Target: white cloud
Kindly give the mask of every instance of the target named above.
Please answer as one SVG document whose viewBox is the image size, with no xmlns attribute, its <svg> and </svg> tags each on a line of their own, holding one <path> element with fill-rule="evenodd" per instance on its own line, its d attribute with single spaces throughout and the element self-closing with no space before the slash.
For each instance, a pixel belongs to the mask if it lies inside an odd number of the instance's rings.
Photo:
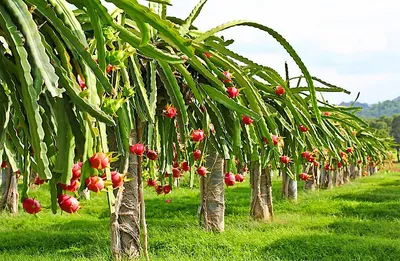
<svg viewBox="0 0 400 261">
<path fill-rule="evenodd" d="M 313 75 L 317 76 L 351 91 L 351 96 L 343 94 L 327 94 L 328 98 L 333 102 L 354 99 L 359 91 L 361 92 L 360 101 L 375 102 L 394 98 L 400 95 L 400 91 L 396 91 L 398 82 L 397 77 L 400 73 L 400 62 L 395 64 L 386 64 L 384 58 L 378 58 L 385 55 L 400 55 L 400 17 L 397 12 L 400 8 L 400 1 L 392 0 L 379 1 L 349 0 L 326 1 L 314 0 L 295 1 L 291 0 L 283 0 L 274 2 L 262 0 L 231 1 L 225 0 L 209 0 L 195 23 L 201 30 L 208 30 L 215 26 L 231 20 L 248 19 L 267 25 L 276 30 L 286 38 L 295 48 Z M 289 56 L 285 52 L 272 38 L 254 29 L 244 28 L 235 28 L 222 32 L 225 36 L 236 40 L 232 48 L 259 62 L 271 66 L 283 74 L 284 62 L 288 60 L 290 70 L 294 75 L 300 73 Z M 173 0 L 174 6 L 168 9 L 173 15 L 184 18 L 198 1 L 194 0 Z M 379 59 L 370 64 L 367 72 L 363 73 L 361 68 L 355 73 L 347 72 L 334 67 L 338 65 L 338 60 L 343 60 L 343 67 L 348 68 L 365 60 L 372 54 Z M 323 63 L 314 64 L 318 59 L 313 55 L 323 52 L 326 59 Z M 383 72 L 387 66 L 387 73 Z"/>
<path fill-rule="evenodd" d="M 350 91 L 351 91 L 351 96 L 343 93 L 333 93 L 325 96 L 331 103 L 337 103 L 344 101 L 354 100 L 359 92 L 361 92 L 359 101 L 371 103 L 392 99 L 400 95 L 400 91 L 394 94 L 392 90 L 398 89 L 392 84 L 398 80 L 396 80 L 398 73 L 368 73 L 348 74 L 338 73 L 334 67 L 327 67 L 323 68 L 310 68 L 315 75 L 329 82 L 333 83 Z"/>
<path fill-rule="evenodd" d="M 359 91 L 361 92 L 360 101 L 375 102 L 394 98 L 400 95 L 397 77 L 400 73 L 400 62 L 386 61 L 384 57 L 390 57 L 400 56 L 400 17 L 397 12 L 400 8 L 400 1 L 394 0 L 377 1 L 351 0 L 324 1 L 318 0 L 283 0 L 274 2 L 263 0 L 208 0 L 195 24 L 202 30 L 208 30 L 220 24 L 233 20 L 247 19 L 264 24 L 274 29 L 284 36 L 292 45 L 298 53 L 308 68 L 311 74 L 343 87 L 351 91 L 353 95 L 337 94 L 331 94 L 325 95 L 333 102 L 337 102 L 354 99 Z M 284 62 L 288 60 L 291 75 L 301 74 L 285 50 L 276 43 L 274 39 L 262 32 L 245 27 L 228 29 L 222 33 L 227 38 L 233 38 L 236 42 L 232 45 L 233 49 L 260 63 L 276 68 L 282 75 L 284 71 Z M 169 15 L 185 18 L 200 0 L 172 0 L 173 6 L 168 8 Z M 364 65 L 356 70 L 345 70 L 359 65 Z M 363 66 L 368 67 L 368 71 L 363 72 Z M 315 57 L 323 53 L 323 57 Z M 372 64 L 364 64 L 367 60 Z"/>
<path fill-rule="evenodd" d="M 339 72 L 337 68 L 330 66 L 320 67 L 315 67 L 312 64 L 308 66 L 309 71 L 315 76 L 335 85 L 342 87 L 351 92 L 350 96 L 343 93 L 327 93 L 323 95 L 332 103 L 339 103 L 342 101 L 354 100 L 360 91 L 361 95 L 359 101 L 371 103 L 392 99 L 400 95 L 400 91 L 395 92 L 397 89 L 397 86 L 393 84 L 398 82 L 398 72 L 388 72 L 384 73 L 380 72 L 372 73 L 347 73 Z M 301 71 L 290 57 L 289 55 L 283 52 L 275 53 L 262 52 L 264 53 L 244 53 L 245 56 L 261 64 L 265 64 L 274 68 L 284 77 L 284 62 L 287 61 L 288 63 L 290 77 L 301 75 Z M 316 86 L 322 86 L 322 85 L 316 82 Z"/>
</svg>

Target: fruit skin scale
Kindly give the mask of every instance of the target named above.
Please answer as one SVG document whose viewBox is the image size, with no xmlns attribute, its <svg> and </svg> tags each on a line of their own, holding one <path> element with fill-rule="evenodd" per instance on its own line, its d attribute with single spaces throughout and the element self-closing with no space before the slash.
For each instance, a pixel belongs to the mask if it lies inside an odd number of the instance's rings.
<svg viewBox="0 0 400 261">
<path fill-rule="evenodd" d="M 312 155 L 313 154 L 309 151 L 305 151 L 302 153 L 302 157 L 305 159 L 307 159 L 311 157 Z"/>
<path fill-rule="evenodd" d="M 73 213 L 77 211 L 81 208 L 80 204 L 77 199 L 69 195 L 64 194 L 58 196 L 58 201 L 60 208 L 64 211 L 68 213 Z"/>
<path fill-rule="evenodd" d="M 275 135 L 271 135 L 271 136 L 274 146 L 277 146 L 279 142 L 279 137 Z M 263 139 L 266 144 L 268 144 L 268 140 L 265 136 Z"/>
<path fill-rule="evenodd" d="M 235 181 L 240 183 L 244 181 L 244 178 L 242 174 L 238 173 L 235 175 Z"/>
<path fill-rule="evenodd" d="M 243 115 L 242 119 L 242 123 L 246 125 L 251 125 L 253 123 L 253 119 L 250 118 L 250 117 Z"/>
<path fill-rule="evenodd" d="M 232 174 L 234 173 L 228 172 L 226 173 L 225 174 L 224 181 L 226 185 L 226 186 L 230 187 L 228 186 L 234 186 L 235 184 L 235 176 Z"/>
<path fill-rule="evenodd" d="M 284 155 L 280 157 L 280 159 L 281 163 L 286 164 L 288 164 L 290 162 L 290 158 L 287 156 Z"/>
<path fill-rule="evenodd" d="M 122 186 L 124 182 L 123 175 L 119 173 L 116 171 L 112 171 L 111 174 L 111 179 L 113 188 L 122 187 Z"/>
<path fill-rule="evenodd" d="M 156 151 L 152 150 L 148 150 L 146 154 L 147 158 L 154 161 L 158 159 L 158 153 Z"/>
<path fill-rule="evenodd" d="M 180 178 L 181 177 L 181 173 L 179 169 L 178 168 L 174 168 L 172 169 L 173 177 L 176 178 Z"/>
<path fill-rule="evenodd" d="M 239 90 L 235 87 L 228 87 L 227 90 L 228 96 L 232 99 L 236 98 L 239 94 Z"/>
<path fill-rule="evenodd" d="M 232 79 L 232 74 L 228 71 L 223 71 L 222 74 L 223 74 L 225 78 L 221 80 L 224 82 L 227 83 L 231 83 Z"/>
<path fill-rule="evenodd" d="M 196 172 L 198 173 L 196 174 L 200 174 L 199 175 L 204 177 L 205 175 L 206 177 L 207 172 L 207 168 L 203 166 L 202 166 L 198 168 Z"/>
<path fill-rule="evenodd" d="M 105 153 L 99 152 L 97 153 L 95 153 L 89 160 L 91 167 L 96 169 L 101 170 L 106 168 L 109 166 L 110 158 Z"/>
<path fill-rule="evenodd" d="M 279 95 L 277 96 L 281 96 L 285 93 L 285 89 L 281 86 L 277 86 L 275 90 L 275 94 Z"/>
<path fill-rule="evenodd" d="M 299 125 L 299 130 L 302 132 L 308 132 L 309 131 L 309 127 L 308 129 L 307 127 L 303 125 Z"/>
<path fill-rule="evenodd" d="M 195 161 L 200 160 L 201 156 L 201 151 L 197 149 L 197 151 L 196 149 L 193 153 L 194 159 L 197 160 Z"/>
<path fill-rule="evenodd" d="M 137 143 L 130 146 L 130 152 L 135 155 L 140 156 L 142 156 L 145 150 L 145 149 L 144 145 L 140 143 Z"/>
<path fill-rule="evenodd" d="M 175 117 L 177 113 L 177 112 L 176 108 L 170 105 L 167 105 L 164 111 L 163 112 L 163 113 L 166 118 L 170 118 L 171 119 Z"/>
<path fill-rule="evenodd" d="M 156 192 L 158 195 L 163 193 L 163 187 L 161 185 L 157 185 L 155 188 Z"/>
<path fill-rule="evenodd" d="M 182 163 L 181 161 L 180 167 L 182 170 L 187 172 L 190 171 L 190 167 L 188 162 L 187 161 L 183 161 Z"/>
<path fill-rule="evenodd" d="M 163 193 L 165 194 L 169 194 L 171 192 L 171 188 L 170 185 L 166 184 L 168 185 L 164 185 L 162 188 Z"/>
<path fill-rule="evenodd" d="M 37 175 L 35 178 L 34 183 L 36 185 L 41 185 L 46 181 L 41 179 L 39 179 L 41 178 Z"/>
<path fill-rule="evenodd" d="M 83 164 L 82 162 L 77 162 L 79 163 L 74 164 L 72 168 L 72 179 L 74 180 L 78 180 L 80 178 L 81 174 L 81 168 Z"/>
<path fill-rule="evenodd" d="M 92 191 L 97 193 L 101 191 L 104 187 L 104 182 L 102 178 L 98 176 L 92 176 L 88 178 L 87 178 L 85 182 L 86 185 L 88 189 Z"/>
<path fill-rule="evenodd" d="M 34 215 L 41 211 L 41 207 L 38 201 L 32 198 L 26 198 L 22 203 L 23 208 L 26 212 L 30 214 L 34 214 Z"/>
<path fill-rule="evenodd" d="M 147 180 L 147 184 L 149 187 L 153 187 L 157 186 L 157 181 L 150 178 Z"/>
<path fill-rule="evenodd" d="M 199 129 L 198 130 L 194 130 L 191 135 L 191 138 L 193 142 L 200 142 L 204 139 L 205 135 L 203 130 Z"/>
<path fill-rule="evenodd" d="M 309 177 L 308 174 L 304 173 L 301 173 L 299 176 L 301 180 L 306 181 L 310 178 Z"/>
<path fill-rule="evenodd" d="M 62 189 L 65 190 L 73 192 L 76 192 L 80 185 L 80 182 L 77 180 L 71 179 L 70 185 L 62 184 L 61 185 Z"/>
</svg>

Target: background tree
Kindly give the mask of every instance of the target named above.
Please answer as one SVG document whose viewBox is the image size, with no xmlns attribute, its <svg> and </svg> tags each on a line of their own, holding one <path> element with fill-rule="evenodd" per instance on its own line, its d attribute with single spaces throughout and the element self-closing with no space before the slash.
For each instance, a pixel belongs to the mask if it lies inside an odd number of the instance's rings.
<svg viewBox="0 0 400 261">
<path fill-rule="evenodd" d="M 397 149 L 397 153 L 398 161 L 400 162 L 400 126 L 400 115 L 397 115 L 393 117 L 391 129 L 391 134 L 394 138 L 395 142 L 397 143 L 396 147 Z"/>
</svg>

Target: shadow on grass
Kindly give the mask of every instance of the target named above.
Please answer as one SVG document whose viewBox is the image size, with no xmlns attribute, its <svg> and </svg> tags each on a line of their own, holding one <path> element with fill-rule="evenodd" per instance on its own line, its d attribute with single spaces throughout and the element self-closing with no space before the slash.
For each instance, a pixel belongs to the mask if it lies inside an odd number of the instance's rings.
<svg viewBox="0 0 400 261">
<path fill-rule="evenodd" d="M 379 184 L 380 187 L 396 187 L 400 186 L 400 178 L 399 180 L 395 180 L 390 182 L 387 182 Z"/>
<path fill-rule="evenodd" d="M 340 199 L 352 201 L 371 202 L 378 203 L 392 201 L 399 201 L 400 203 L 400 190 L 399 188 L 395 188 L 388 186 L 387 186 L 383 188 L 374 189 L 355 194 L 351 193 L 343 194 L 334 197 L 334 199 Z"/>
<path fill-rule="evenodd" d="M 393 220 L 400 219 L 400 202 L 398 203 L 361 203 L 357 206 L 343 206 L 341 211 L 344 216 L 356 217 L 362 219 L 386 220 Z"/>
<path fill-rule="evenodd" d="M 146 214 L 150 223 L 152 219 L 156 220 L 174 218 L 183 218 L 196 219 L 198 208 L 200 204 L 200 196 L 198 195 L 180 196 L 182 195 L 172 193 L 167 195 L 152 196 L 151 198 L 147 198 L 145 202 L 146 206 Z M 242 213 L 243 209 L 250 209 L 250 188 L 245 185 L 225 188 L 225 196 L 226 216 L 233 215 L 237 215 Z M 109 212 L 106 210 L 98 216 L 101 218 L 105 218 L 109 217 Z M 168 204 L 166 200 L 172 200 Z"/>
<path fill-rule="evenodd" d="M 364 238 L 355 236 L 341 235 L 307 235 L 301 236 L 295 235 L 290 237 L 280 239 L 269 245 L 262 250 L 264 260 L 345 260 L 399 260 L 400 254 L 400 246 L 397 241 L 383 240 L 378 240 L 371 238 Z"/>
<path fill-rule="evenodd" d="M 335 222 L 328 225 L 328 230 L 335 233 L 335 234 L 344 235 L 344 234 L 363 237 L 375 237 L 391 239 L 400 239 L 400 222 L 378 221 L 373 221 L 369 220 L 363 221 L 352 221 L 344 220 L 342 221 Z"/>
<path fill-rule="evenodd" d="M 75 220 L 70 222 L 60 223 L 46 227 L 33 228 L 21 230 L 12 230 L 0 234 L 0 255 L 2 252 L 11 254 L 16 253 L 34 256 L 41 255 L 47 256 L 52 255 L 73 258 L 81 257 L 94 258 L 97 256 L 109 256 L 109 250 L 107 246 L 109 241 L 108 228 L 108 224 L 107 220 L 101 221 Z"/>
<path fill-rule="evenodd" d="M 156 219 L 171 218 L 178 216 L 193 216 L 197 215 L 197 209 L 199 205 L 199 200 L 190 196 L 181 196 L 167 195 L 165 196 L 160 196 L 156 198 L 148 199 L 146 201 L 146 216 L 152 219 Z M 169 199 L 172 201 L 169 203 L 164 202 Z"/>
</svg>

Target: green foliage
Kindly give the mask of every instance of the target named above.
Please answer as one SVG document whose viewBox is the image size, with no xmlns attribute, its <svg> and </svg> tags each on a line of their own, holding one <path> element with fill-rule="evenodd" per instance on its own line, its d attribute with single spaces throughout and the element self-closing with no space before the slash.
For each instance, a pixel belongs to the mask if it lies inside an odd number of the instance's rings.
<svg viewBox="0 0 400 261">
<path fill-rule="evenodd" d="M 368 119 L 368 122 L 371 129 L 380 137 L 389 137 L 390 135 L 391 124 L 389 124 L 386 122 L 380 119 L 370 118 L 372 119 Z"/>
<path fill-rule="evenodd" d="M 400 202 L 398 198 L 398 192 L 400 185 L 400 172 L 388 174 L 381 174 L 357 180 L 342 187 L 331 190 L 310 193 L 304 192 L 299 193 L 298 204 L 277 199 L 274 204 L 276 216 L 272 223 L 262 223 L 249 221 L 248 212 L 250 191 L 248 181 L 226 190 L 226 232 L 219 234 L 208 233 L 199 228 L 196 220 L 199 191 L 182 188 L 175 190 L 169 196 L 156 196 L 153 188 L 145 188 L 147 219 L 149 231 L 149 245 L 151 260 L 305 260 L 396 260 L 400 255 Z M 39 260 L 43 261 L 58 260 L 110 260 L 110 251 L 106 246 L 109 239 L 108 216 L 104 193 L 94 195 L 90 201 L 82 201 L 83 208 L 78 215 L 58 214 L 52 216 L 46 189 L 31 189 L 31 195 L 41 200 L 44 211 L 39 214 L 39 218 L 22 213 L 17 217 L 10 217 L 4 214 L 0 215 L 0 260 Z M 280 195 L 280 183 L 275 176 L 273 193 L 276 200 Z M 173 199 L 170 204 L 165 203 L 164 199 Z"/>
<path fill-rule="evenodd" d="M 35 152 L 35 159 L 38 165 L 38 172 L 41 178 L 44 179 L 51 178 L 52 176 L 49 166 L 49 161 L 47 153 L 47 146 L 44 140 L 45 134 L 42 125 L 42 118 L 39 113 L 39 106 L 37 102 L 39 93 L 38 94 L 34 87 L 34 80 L 31 74 L 31 65 L 28 59 L 28 52 L 23 46 L 23 41 L 17 27 L 13 22 L 11 17 L 3 6 L 0 6 L 0 26 L 4 28 L 8 28 L 7 36 L 10 41 L 12 50 L 17 59 L 16 64 L 17 72 L 15 72 L 17 78 L 20 82 L 19 90 L 22 96 L 22 100 L 25 107 L 27 122 L 32 131 L 29 136 L 31 137 L 31 143 Z M 13 85 L 11 77 L 1 79 L 9 85 Z M 17 11 L 14 8 L 13 11 Z"/>
<path fill-rule="evenodd" d="M 366 104 L 364 104 L 356 103 L 355 106 L 361 106 L 365 108 L 363 110 L 358 112 L 357 115 L 364 118 L 377 118 L 383 116 L 388 116 L 388 117 L 392 116 L 396 114 L 400 114 L 400 100 L 398 97 L 397 99 L 389 100 L 370 105 Z M 342 103 L 339 105 L 342 105 L 347 106 L 351 104 L 347 103 Z"/>
<path fill-rule="evenodd" d="M 68 141 L 75 137 L 78 153 L 74 158 L 86 161 L 94 151 L 107 150 L 103 123 L 114 124 L 120 108 L 126 101 L 131 119 L 137 115 L 139 120 L 153 125 L 162 116 L 161 112 L 166 104 L 171 103 L 177 108 L 177 127 L 174 131 L 174 136 L 180 134 L 181 144 L 185 144 L 188 130 L 203 127 L 199 119 L 209 116 L 218 134 L 210 133 L 207 137 L 227 159 L 233 154 L 241 160 L 258 154 L 263 160 L 263 165 L 272 161 L 274 167 L 282 150 L 272 144 L 271 134 L 286 137 L 285 153 L 294 156 L 306 148 L 328 148 L 336 155 L 349 144 L 357 143 L 360 150 L 378 157 L 377 151 L 384 152 L 385 144 L 373 145 L 374 137 L 368 134 L 354 137 L 348 133 L 363 130 L 365 123 L 344 109 L 334 107 L 317 100 L 315 92 L 347 92 L 343 89 L 312 76 L 298 54 L 285 38 L 271 28 L 251 21 L 237 21 L 229 22 L 203 33 L 193 27 L 193 23 L 206 1 L 200 1 L 186 19 L 172 22 L 164 18 L 166 7 L 153 2 L 148 9 L 135 1 L 119 0 L 109 0 L 121 9 L 110 14 L 99 0 L 71 1 L 79 9 L 72 13 L 61 0 L 53 0 L 47 3 L 37 0 L 24 0 L 33 7 L 31 13 L 22 0 L 18 0 L 24 10 L 19 10 L 8 0 L 8 7 L 20 21 L 27 20 L 22 26 L 17 25 L 12 32 L 3 25 L 3 30 L 16 36 L 18 32 L 29 33 L 26 49 L 7 37 L 12 50 L 11 55 L 19 58 L 17 49 L 22 53 L 35 52 L 37 58 L 42 58 L 43 67 L 52 65 L 52 70 L 39 70 L 26 59 L 16 59 L 24 65 L 25 80 L 21 76 L 21 85 L 34 85 L 38 96 L 48 102 L 49 121 L 55 125 L 54 100 L 44 97 L 43 83 L 48 88 L 58 78 L 61 87 L 67 91 L 62 96 L 64 104 L 75 103 L 67 112 L 69 120 L 64 127 L 73 126 Z M 218 32 L 236 26 L 254 27 L 272 36 L 293 58 L 303 75 L 289 78 L 289 68 L 286 67 L 286 80 L 270 67 L 258 64 L 228 49 L 230 42 L 216 36 Z M 72 146 L 61 146 L 60 135 L 65 136 L 63 130 L 57 133 L 57 127 L 48 125 L 45 129 L 47 135 L 32 133 L 33 148 L 46 163 L 46 157 L 57 159 L 55 171 L 66 173 L 59 163 L 64 154 L 57 151 L 65 147 L 69 147 L 69 161 L 73 160 Z M 240 118 L 245 114 L 256 120 L 247 132 L 240 127 Z M 239 87 L 242 94 L 236 99 L 230 99 L 226 93 L 227 87 Z M 24 124 L 25 108 L 14 101 L 15 108 Z M 80 93 L 76 81 L 77 75 L 88 89 Z M 274 90 L 279 84 L 285 89 L 285 96 L 276 96 Z M 336 112 L 331 118 L 322 118 L 320 110 Z M 44 145 L 42 154 L 39 145 L 42 139 L 50 149 L 47 156 Z M 31 114 L 28 120 L 30 125 L 41 127 L 40 119 L 35 123 Z M 298 125 L 304 125 L 311 130 L 304 134 L 299 132 Z M 341 123 L 340 131 L 334 128 L 330 120 Z M 38 161 L 38 173 L 43 177 L 43 165 Z M 35 20 L 45 20 L 44 26 L 35 26 Z M 227 80 L 223 73 L 230 72 L 235 76 Z M 299 81 L 296 87 L 290 88 L 293 80 Z M 111 71 L 105 72 L 107 64 L 113 66 Z M 209 112 L 200 112 L 199 108 L 210 108 Z M 254 152 L 240 149 L 244 147 L 254 148 Z M 85 172 L 89 171 L 87 162 L 83 168 Z M 12 59 L 4 59 L 14 67 Z M 124 154 L 123 149 L 119 145 L 118 152 Z M 323 86 L 314 87 L 314 81 Z M 119 130 L 119 133 L 125 133 L 131 130 Z M 57 138 L 57 147 L 51 142 Z M 264 143 L 265 138 L 268 142 L 268 150 Z M 323 133 L 328 139 L 319 138 Z M 300 85 L 302 78 L 307 84 Z M 125 142 L 118 138 L 120 145 Z M 158 129 L 154 128 L 153 132 L 157 134 Z M 51 174 L 47 172 L 46 177 L 50 178 Z M 96 118 L 96 123 L 89 115 Z M 340 139 L 334 139 L 339 134 Z"/>
<path fill-rule="evenodd" d="M 165 185 L 164 173 L 172 169 L 175 143 L 177 163 L 187 159 L 191 164 L 190 180 L 194 180 L 194 163 L 192 151 L 200 147 L 204 152 L 208 143 L 226 159 L 238 158 L 243 166 L 260 157 L 264 166 L 270 163 L 275 170 L 278 166 L 279 158 L 284 153 L 292 158 L 297 173 L 303 163 L 299 153 L 307 149 L 329 150 L 331 155 L 316 155 L 321 162 L 337 158 L 349 146 L 355 147 L 354 158 L 365 159 L 368 154 L 375 163 L 384 159 L 389 146 L 387 140 L 373 135 L 365 122 L 354 114 L 359 108 L 347 108 L 331 105 L 317 98 L 316 92 L 347 92 L 346 90 L 313 76 L 294 49 L 284 37 L 270 27 L 249 21 L 232 21 L 203 33 L 192 25 L 206 1 L 201 0 L 186 19 L 166 19 L 166 1 L 153 1 L 148 8 L 135 1 L 123 0 L 108 0 L 121 9 L 109 13 L 100 0 L 70 0 L 79 9 L 72 12 L 63 0 L 5 0 L 0 3 L 0 32 L 9 48 L 0 46 L 0 59 L 1 100 L 11 102 L 11 109 L 16 115 L 14 121 L 9 121 L 6 129 L 10 137 L 6 153 L 22 158 L 25 182 L 30 171 L 29 162 L 41 178 L 52 179 L 51 193 L 54 207 L 55 197 L 54 185 L 59 182 L 69 183 L 71 165 L 77 161 L 83 161 L 82 180 L 99 173 L 90 166 L 88 159 L 96 152 L 108 152 L 107 124 L 116 137 L 116 152 L 126 156 L 129 152 L 129 136 L 139 129 L 141 142 L 146 142 L 161 155 L 157 162 L 149 164 L 147 159 L 142 163 L 144 173 L 159 177 L 158 182 Z M 228 48 L 232 42 L 214 34 L 234 26 L 246 26 L 256 28 L 271 36 L 287 51 L 301 71 L 302 75 L 290 78 L 287 64 L 285 78 L 268 66 L 258 64 Z M 197 143 L 188 141 L 190 131 L 200 128 L 206 133 L 204 141 Z M 176 115 L 169 120 L 163 112 L 170 103 L 176 108 Z M 236 97 L 228 97 L 228 87 L 237 87 L 241 93 Z M 250 125 L 241 122 L 242 116 L 250 116 L 255 122 Z M 279 146 L 272 143 L 272 135 L 280 137 L 282 142 Z M 0 110 L 0 117 L 6 119 L 7 105 Z M 286 93 L 275 93 L 278 86 Z M 106 176 L 110 180 L 110 169 L 106 168 Z M 23 196 L 26 197 L 27 185 L 26 181 Z M 300 130 L 298 126 L 304 126 L 308 131 Z M 109 193 L 111 206 L 113 193 Z M 4 130 L 0 135 L 4 141 Z M 86 185 L 82 181 L 81 190 Z"/>
<path fill-rule="evenodd" d="M 392 121 L 390 133 L 394 138 L 397 143 L 400 144 L 400 115 L 395 115 L 397 116 L 394 116 Z"/>
<path fill-rule="evenodd" d="M 370 129 L 374 132 L 376 136 L 384 138 L 392 138 L 397 145 L 395 146 L 399 147 L 400 141 L 400 114 L 396 114 L 398 115 L 388 116 L 382 116 L 378 118 L 371 118 L 367 119 Z"/>
</svg>

